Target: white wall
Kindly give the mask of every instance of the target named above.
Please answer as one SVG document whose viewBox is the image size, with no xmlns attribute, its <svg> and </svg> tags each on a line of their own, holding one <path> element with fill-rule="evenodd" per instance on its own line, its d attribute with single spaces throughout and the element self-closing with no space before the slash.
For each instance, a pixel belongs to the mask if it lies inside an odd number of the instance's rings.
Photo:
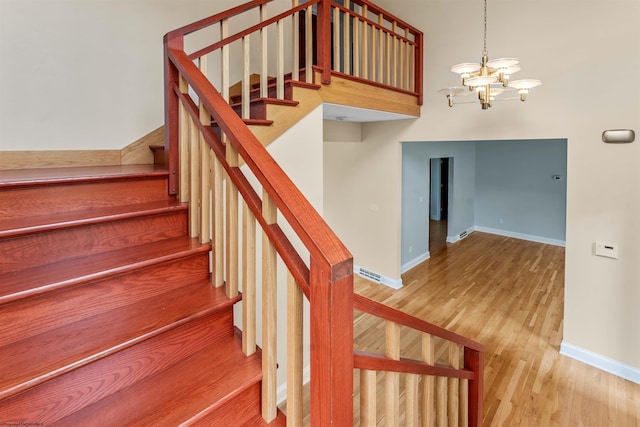
<svg viewBox="0 0 640 427">
<path fill-rule="evenodd" d="M 632 128 L 640 135 L 640 87 L 636 84 L 640 69 L 640 3 L 636 0 L 555 0 L 489 1 L 488 50 L 491 58 L 518 56 L 522 62 L 521 78 L 540 78 L 544 84 L 532 92 L 527 103 L 498 103 L 487 112 L 474 105 L 447 106 L 445 98 L 436 93 L 438 89 L 456 84 L 456 76 L 448 71 L 452 64 L 479 61 L 482 48 L 482 2 L 469 0 L 402 1 L 378 0 L 378 4 L 425 31 L 425 102 L 420 119 L 414 121 L 363 124 L 363 145 L 378 153 L 385 152 L 385 162 L 367 176 L 359 177 L 364 186 L 375 188 L 350 203 L 359 209 L 349 215 L 369 217 L 359 225 L 362 243 L 372 231 L 378 233 L 377 247 L 383 247 L 387 256 L 384 260 L 363 251 L 367 262 L 378 266 L 382 273 L 392 277 L 400 276 L 398 229 L 393 225 L 400 222 L 401 164 L 399 142 L 410 141 L 531 139 L 567 138 L 568 144 L 566 259 L 564 341 L 640 370 L 640 272 L 640 167 L 640 141 L 625 145 L 606 145 L 600 139 L 604 129 Z M 592 245 L 598 239 L 620 244 L 620 259 L 614 260 L 593 256 Z M 371 216 L 365 209 L 374 197 L 386 215 Z"/>
<path fill-rule="evenodd" d="M 314 208 L 321 214 L 324 210 L 323 191 L 323 173 L 322 106 L 319 106 L 302 119 L 268 146 L 269 152 Z M 277 299 L 278 313 L 277 343 L 278 361 L 277 381 L 279 399 L 284 398 L 287 367 L 286 353 L 287 319 L 287 311 L 283 308 L 287 307 L 287 271 L 283 261 L 278 261 L 278 295 Z M 284 218 L 279 214 L 278 223 L 303 259 L 308 265 L 309 257 L 308 252 Z M 258 345 L 262 344 L 261 328 L 262 322 L 261 297 L 261 258 L 258 254 L 256 267 L 257 275 L 257 311 Z M 304 358 L 303 362 L 306 376 L 309 374 L 309 356 L 310 346 L 308 305 L 305 303 L 304 318 L 305 325 L 303 339 Z M 261 188 L 245 164 L 242 169 L 260 196 L 262 192 Z M 234 314 L 237 325 L 241 327 L 241 305 L 236 305 Z M 262 244 L 262 234 L 258 226 L 257 233 L 256 250 L 260 255 Z"/>
<path fill-rule="evenodd" d="M 37 150 L 120 149 L 164 124 L 163 54 L 163 36 L 169 31 L 243 3 L 236 0 L 0 0 L 0 150 Z M 186 47 L 200 47 L 219 39 L 219 27 L 213 27 L 201 36 L 187 36 Z M 268 6 L 269 17 L 291 4 L 286 0 L 276 0 Z M 230 31 L 246 28 L 241 18 L 230 22 Z M 240 67 L 239 63 L 232 66 L 232 84 L 238 81 Z M 216 82 L 218 70 L 211 58 L 209 67 L 212 79 Z"/>
</svg>

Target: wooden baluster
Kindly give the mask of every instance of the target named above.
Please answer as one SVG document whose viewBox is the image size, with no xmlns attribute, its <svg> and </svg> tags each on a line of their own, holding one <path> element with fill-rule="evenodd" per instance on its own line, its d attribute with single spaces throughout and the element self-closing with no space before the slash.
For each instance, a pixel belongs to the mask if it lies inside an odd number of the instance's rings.
<svg viewBox="0 0 640 427">
<path fill-rule="evenodd" d="M 377 397 L 376 386 L 377 386 L 376 371 L 366 370 L 360 370 L 360 423 L 361 427 L 376 427 L 377 423 L 377 414 L 376 401 Z"/>
<path fill-rule="evenodd" d="M 277 415 L 276 380 L 277 356 L 276 348 L 277 342 L 277 263 L 276 252 L 266 233 L 263 231 L 262 246 L 262 351 L 262 370 L 263 374 L 262 385 L 262 417 L 268 423 L 274 420 Z M 275 224 L 277 220 L 277 210 L 274 203 L 267 193 L 263 189 L 262 214 L 267 224 Z"/>
<path fill-rule="evenodd" d="M 399 402 L 400 392 L 399 373 L 395 372 L 385 372 L 385 425 L 388 427 L 395 427 L 399 425 Z M 386 325 L 385 355 L 389 358 L 396 360 L 400 360 L 400 328 L 399 324 L 390 321 L 386 321 Z"/>
<path fill-rule="evenodd" d="M 244 119 L 250 119 L 250 59 L 251 55 L 250 46 L 250 36 L 247 35 L 242 38 L 243 47 L 242 88 L 242 108 L 241 117 Z"/>
<path fill-rule="evenodd" d="M 180 164 L 179 171 L 179 198 L 180 202 L 185 203 L 189 201 L 189 147 L 190 123 L 191 119 L 187 110 L 183 103 L 179 100 L 179 160 Z M 180 92 L 184 94 L 188 94 L 188 84 L 186 79 L 180 74 L 179 83 Z"/>
<path fill-rule="evenodd" d="M 211 150 L 202 132 L 199 132 L 200 150 L 200 164 L 201 162 L 200 172 L 200 243 L 209 243 L 211 240 L 211 200 L 210 196 L 211 186 L 210 152 Z M 206 126 L 211 126 L 211 116 L 207 110 L 202 100 L 203 99 L 199 99 L 199 118 L 201 123 Z M 199 69 L 206 77 L 208 73 L 207 64 L 207 57 L 204 56 L 199 58 Z"/>
<path fill-rule="evenodd" d="M 459 425 L 462 427 L 467 427 L 468 425 L 469 406 L 468 393 L 468 379 L 459 379 Z"/>
<path fill-rule="evenodd" d="M 247 356 L 256 353 L 256 244 L 256 219 L 246 203 L 243 201 L 242 207 L 243 217 L 243 223 L 242 268 L 242 325 L 243 329 L 242 338 L 243 353 Z"/>
<path fill-rule="evenodd" d="M 277 72 L 276 95 L 278 99 L 284 99 L 284 24 L 282 20 L 278 20 L 276 24 L 277 30 Z"/>
<path fill-rule="evenodd" d="M 216 288 L 224 286 L 224 229 L 223 231 L 224 218 L 223 214 L 224 208 L 224 200 L 223 185 L 224 179 L 223 166 L 213 154 L 213 255 L 213 275 L 213 283 Z"/>
<path fill-rule="evenodd" d="M 302 375 L 303 365 L 303 294 L 290 272 L 288 272 L 287 283 L 288 283 L 287 296 L 288 300 L 287 309 L 287 416 L 287 426 L 294 427 L 303 425 L 303 379 Z"/>
<path fill-rule="evenodd" d="M 410 51 L 411 47 L 409 43 L 403 40 L 404 52 L 404 73 L 403 84 L 402 88 L 410 91 L 410 85 L 409 81 L 411 65 L 411 55 Z M 409 40 L 410 34 L 408 28 L 405 28 L 405 38 Z"/>
<path fill-rule="evenodd" d="M 333 69 L 337 71 L 341 71 L 341 59 L 340 36 L 340 24 L 339 26 L 340 18 L 340 9 L 334 6 L 333 11 L 333 65 Z"/>
<path fill-rule="evenodd" d="M 266 27 L 260 29 L 261 49 L 260 95 L 261 98 L 268 98 L 268 54 L 269 56 L 268 47 L 268 31 Z M 261 4 L 259 9 L 260 11 L 260 22 L 266 21 L 267 17 L 266 4 Z"/>
<path fill-rule="evenodd" d="M 390 34 L 391 38 L 392 45 L 391 50 L 392 72 L 392 76 L 391 85 L 397 88 L 398 84 L 398 66 L 397 68 L 398 63 L 397 40 L 397 23 L 395 20 L 392 24 L 392 33 Z"/>
<path fill-rule="evenodd" d="M 423 383 L 422 408 L 422 414 L 423 426 L 428 427 L 432 427 L 435 419 L 434 412 L 435 407 L 434 404 L 435 396 L 434 392 L 435 380 L 434 376 L 423 376 Z M 433 366 L 435 362 L 435 350 L 433 337 L 429 334 L 423 332 L 421 343 L 422 360 L 426 363 Z"/>
<path fill-rule="evenodd" d="M 230 298 L 235 298 L 238 294 L 238 272 L 239 268 L 238 257 L 238 200 L 238 191 L 231 179 L 227 176 L 226 201 L 226 296 Z M 226 143 L 226 159 L 228 164 L 232 167 L 239 167 L 239 156 L 237 151 L 230 143 Z"/>
<path fill-rule="evenodd" d="M 448 427 L 447 410 L 447 377 L 436 377 L 436 427 Z"/>
<path fill-rule="evenodd" d="M 448 378 L 448 412 L 449 426 L 458 427 L 459 403 L 459 397 L 458 378 Z M 460 369 L 460 346 L 450 341 L 448 345 L 449 349 L 449 366 L 455 369 Z"/>
<path fill-rule="evenodd" d="M 300 62 L 299 50 L 300 48 L 300 22 L 299 13 L 297 13 L 292 15 L 292 20 L 293 26 L 292 33 L 293 39 L 292 62 L 292 80 L 299 80 Z M 292 0 L 292 8 L 296 8 L 299 4 L 299 0 Z"/>
<path fill-rule="evenodd" d="M 199 218 L 200 202 L 199 198 L 200 194 L 200 149 L 199 130 L 195 122 L 190 117 L 189 122 L 190 143 L 189 150 L 190 157 L 189 170 L 190 191 L 189 228 L 189 233 L 190 237 L 198 237 L 200 234 L 200 223 Z"/>
<path fill-rule="evenodd" d="M 221 51 L 221 94 L 223 98 L 226 102 L 229 102 L 230 74 L 229 59 L 229 44 L 222 46 Z M 221 36 L 221 40 L 228 37 L 229 30 L 228 19 L 223 19 L 220 24 Z"/>
<path fill-rule="evenodd" d="M 360 62 L 361 58 L 360 41 L 360 22 L 358 18 L 354 16 L 353 21 L 353 76 L 360 77 Z"/>
<path fill-rule="evenodd" d="M 378 18 L 378 24 L 380 27 L 378 30 L 378 55 L 377 78 L 376 82 L 383 83 L 384 81 L 384 65 L 385 49 L 384 45 L 385 41 L 385 37 L 384 32 L 382 28 L 384 21 L 383 15 L 379 13 Z"/>
<path fill-rule="evenodd" d="M 421 376 L 414 374 L 406 374 L 405 406 L 405 426 L 410 427 L 419 427 L 419 421 L 418 414 L 419 412 L 419 402 L 418 381 Z"/>
<path fill-rule="evenodd" d="M 343 72 L 347 74 L 351 73 L 350 47 L 351 40 L 350 31 L 350 15 L 345 12 L 344 17 L 343 28 L 344 26 L 343 35 Z M 344 0 L 344 7 L 350 10 L 350 0 Z"/>
<path fill-rule="evenodd" d="M 305 39 L 306 43 L 305 50 L 305 79 L 307 83 L 312 83 L 313 81 L 313 28 L 312 24 L 313 20 L 313 10 L 311 6 L 306 9 L 305 30 Z"/>
<path fill-rule="evenodd" d="M 368 24 L 366 20 L 362 22 L 362 76 L 365 80 L 369 78 L 369 37 Z M 362 11 L 363 18 L 368 19 L 368 5 L 364 4 Z"/>
<path fill-rule="evenodd" d="M 388 86 L 392 84 L 392 66 L 391 62 L 393 61 L 392 52 L 392 37 L 390 32 L 386 32 L 386 44 L 385 59 L 386 67 L 385 82 Z"/>
<path fill-rule="evenodd" d="M 416 76 L 415 72 L 416 66 L 416 47 L 413 45 L 411 45 L 410 50 L 410 66 L 409 85 L 408 90 L 412 91 L 412 92 L 416 90 L 416 86 L 415 82 Z"/>
</svg>

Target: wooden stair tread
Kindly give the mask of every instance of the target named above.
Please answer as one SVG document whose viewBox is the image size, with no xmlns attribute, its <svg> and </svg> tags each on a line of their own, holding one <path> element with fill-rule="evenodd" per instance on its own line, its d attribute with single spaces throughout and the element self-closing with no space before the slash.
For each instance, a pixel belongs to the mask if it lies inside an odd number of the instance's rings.
<svg viewBox="0 0 640 427">
<path fill-rule="evenodd" d="M 151 165 L 116 165 L 114 166 L 72 167 L 60 168 L 22 169 L 6 170 L 0 170 L 0 189 L 5 188 L 25 186 L 48 185 L 55 183 L 75 183 L 91 181 L 140 178 L 141 176 L 152 177 L 164 177 L 168 176 L 168 172 L 164 168 Z"/>
<path fill-rule="evenodd" d="M 229 339 L 219 340 L 193 353 L 154 376 L 149 376 L 61 420 L 53 425 L 87 425 L 88 421 L 102 425 L 121 425 L 145 427 L 151 425 L 162 425 L 171 426 L 197 424 L 198 418 L 204 417 L 219 406 L 237 397 L 245 388 L 258 384 L 262 377 L 260 358 L 256 355 L 245 357 L 236 338 L 229 337 Z M 234 416 L 249 418 L 260 411 L 259 405 L 247 405 Z"/>
<path fill-rule="evenodd" d="M 263 119 L 242 119 L 244 123 L 248 126 L 270 126 L 273 124 L 273 120 Z M 219 127 L 214 119 L 211 124 L 212 127 Z"/>
<path fill-rule="evenodd" d="M 213 361 L 230 357 L 232 350 L 227 348 L 233 336 L 232 310 L 230 308 L 213 314 L 189 321 L 155 336 L 100 359 L 2 400 L 0 407 L 0 419 L 18 422 L 38 422 L 44 425 L 132 425 L 123 421 L 154 404 L 152 393 L 163 396 L 183 381 L 182 377 L 195 368 L 195 375 L 204 376 L 201 368 L 206 365 L 211 370 Z M 176 377 L 167 378 L 173 367 L 190 360 L 195 355 L 201 355 L 204 349 L 214 350 L 206 353 L 206 359 L 194 364 L 187 363 L 187 368 L 178 373 Z M 77 415 L 79 411 L 90 417 L 81 421 L 65 421 L 55 424 L 66 417 Z M 100 414 L 88 408 L 95 404 L 102 405 L 106 403 L 107 414 Z M 124 390 L 143 384 L 137 395 L 128 395 Z M 157 382 L 160 377 L 161 389 L 148 389 L 149 379 Z M 127 416 L 121 420 L 107 417 L 112 413 Z M 223 371 L 212 373 L 224 376 L 229 373 Z M 125 407 L 131 403 L 135 404 L 133 408 Z M 118 412 L 117 408 L 124 409 L 124 413 Z M 216 352 L 221 347 L 227 351 Z"/>
<path fill-rule="evenodd" d="M 213 288 L 207 281 L 182 287 L 138 302 L 103 313 L 14 342 L 0 348 L 0 360 L 4 361 L 0 368 L 0 399 L 26 389 L 155 336 L 169 329 L 233 305 L 241 298 L 228 299 L 222 288 Z M 98 330 L 100 337 L 95 337 Z"/>
<path fill-rule="evenodd" d="M 26 216 L 18 218 L 8 218 L 0 221 L 0 237 L 11 237 L 50 230 L 98 223 L 148 215 L 155 215 L 180 210 L 187 210 L 188 206 L 174 199 L 169 199 L 142 203 L 134 205 L 110 206 L 66 212 L 54 213 L 47 215 Z"/>
<path fill-rule="evenodd" d="M 116 274 L 121 274 L 153 264 L 174 260 L 198 253 L 208 252 L 211 248 L 209 244 L 202 245 L 196 238 L 180 237 L 121 249 L 109 252 L 101 253 L 11 272 L 0 275 L 0 304 L 40 294 L 64 287 L 76 285 L 89 281 L 98 280 Z"/>
</svg>

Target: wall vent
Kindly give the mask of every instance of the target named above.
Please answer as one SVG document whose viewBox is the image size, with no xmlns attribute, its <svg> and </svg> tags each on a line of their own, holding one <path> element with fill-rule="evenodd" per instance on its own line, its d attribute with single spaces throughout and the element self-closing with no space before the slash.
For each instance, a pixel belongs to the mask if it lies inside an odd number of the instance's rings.
<svg viewBox="0 0 640 427">
<path fill-rule="evenodd" d="M 465 239 L 463 238 L 467 237 L 468 233 L 467 231 L 462 231 L 464 232 L 461 232 L 459 236 L 460 240 Z"/>
<path fill-rule="evenodd" d="M 380 284 L 382 283 L 381 276 L 381 275 L 376 273 L 360 267 L 356 273 L 365 278 Z"/>
</svg>

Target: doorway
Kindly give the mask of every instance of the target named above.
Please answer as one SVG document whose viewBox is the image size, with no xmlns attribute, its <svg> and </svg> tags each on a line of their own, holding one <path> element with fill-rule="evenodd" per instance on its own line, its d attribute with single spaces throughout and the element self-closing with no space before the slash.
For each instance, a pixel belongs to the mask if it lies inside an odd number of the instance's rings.
<svg viewBox="0 0 640 427">
<path fill-rule="evenodd" d="M 432 255 L 435 251 L 446 247 L 446 243 L 448 231 L 449 203 L 449 192 L 450 184 L 449 180 L 451 165 L 450 158 L 430 158 L 430 186 L 429 209 L 429 251 Z"/>
</svg>

